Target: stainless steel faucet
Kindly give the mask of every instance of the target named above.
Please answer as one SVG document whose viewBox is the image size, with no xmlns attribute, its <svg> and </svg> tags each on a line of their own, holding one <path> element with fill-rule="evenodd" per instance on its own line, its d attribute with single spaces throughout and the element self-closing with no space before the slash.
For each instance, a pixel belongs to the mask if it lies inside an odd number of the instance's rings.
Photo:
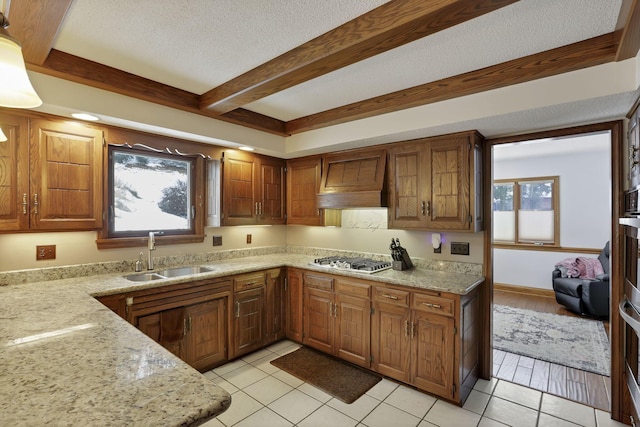
<svg viewBox="0 0 640 427">
<path fill-rule="evenodd" d="M 154 264 L 152 255 L 152 251 L 156 250 L 155 243 L 155 235 L 162 234 L 162 232 L 149 232 L 148 239 L 148 257 L 147 270 L 153 270 L 154 268 Z"/>
</svg>

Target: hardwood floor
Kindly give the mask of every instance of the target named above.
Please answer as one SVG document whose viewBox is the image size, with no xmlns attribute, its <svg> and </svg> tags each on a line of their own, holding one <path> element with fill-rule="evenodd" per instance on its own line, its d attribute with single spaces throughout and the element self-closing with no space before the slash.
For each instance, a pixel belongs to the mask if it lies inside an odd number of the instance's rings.
<svg viewBox="0 0 640 427">
<path fill-rule="evenodd" d="M 562 397 L 610 412 L 610 394 L 611 387 L 610 378 L 592 373 L 523 356 L 494 349 L 493 354 L 493 377 L 508 381 Z M 494 304 L 504 305 L 537 311 L 577 317 L 579 316 L 567 310 L 556 302 L 552 297 L 529 295 L 499 290 L 494 290 Z M 609 322 L 605 321 L 605 329 L 609 335 Z"/>
</svg>

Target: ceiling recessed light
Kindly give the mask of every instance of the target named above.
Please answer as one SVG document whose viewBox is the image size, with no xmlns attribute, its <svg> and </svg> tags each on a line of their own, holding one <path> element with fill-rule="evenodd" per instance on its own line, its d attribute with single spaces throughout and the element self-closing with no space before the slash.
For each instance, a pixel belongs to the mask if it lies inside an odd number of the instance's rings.
<svg viewBox="0 0 640 427">
<path fill-rule="evenodd" d="M 72 113 L 71 116 L 75 118 L 80 120 L 93 121 L 97 121 L 100 119 L 99 118 L 93 115 L 85 113 Z"/>
<path fill-rule="evenodd" d="M 254 148 L 247 146 L 242 146 L 238 148 L 241 150 L 246 151 L 254 151 Z"/>
</svg>

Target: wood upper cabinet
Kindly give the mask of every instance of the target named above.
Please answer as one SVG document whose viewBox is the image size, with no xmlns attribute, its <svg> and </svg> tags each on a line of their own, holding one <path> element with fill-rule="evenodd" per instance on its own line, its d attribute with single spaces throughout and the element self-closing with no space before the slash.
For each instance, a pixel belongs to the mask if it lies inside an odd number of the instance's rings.
<svg viewBox="0 0 640 427">
<path fill-rule="evenodd" d="M 481 181 L 481 166 L 482 138 L 476 131 L 423 139 L 396 144 L 390 148 L 389 183 L 390 188 L 389 207 L 389 228 L 476 231 L 482 230 Z"/>
<path fill-rule="evenodd" d="M 316 158 L 297 160 L 291 160 L 287 161 L 287 224 L 306 225 L 323 225 L 324 219 L 324 210 L 317 207 L 316 198 L 319 189 L 321 177 L 321 158 Z"/>
<path fill-rule="evenodd" d="M 226 151 L 223 158 L 222 207 L 223 216 L 222 221 L 223 225 L 285 224 L 286 219 L 285 210 L 285 160 L 253 155 L 248 153 L 232 151 Z"/>
<path fill-rule="evenodd" d="M 27 230 L 29 226 L 30 211 L 29 172 L 29 163 L 28 118 L 0 113 L 0 127 L 8 140 L 0 143 L 0 231 L 12 231 Z"/>
<path fill-rule="evenodd" d="M 371 304 L 369 296 L 370 285 L 360 281 L 309 273 L 304 275 L 304 344 L 317 349 L 337 356 L 352 363 L 368 368 L 370 364 L 370 332 Z"/>
<path fill-rule="evenodd" d="M 13 116 L 2 113 L 0 117 L 0 125 L 9 139 L 0 149 L 0 160 L 4 168 L 0 176 L 0 198 L 3 202 L 0 208 L 0 230 L 7 231 L 40 230 L 88 230 L 101 228 L 103 221 L 102 212 L 103 132 L 98 129 L 81 125 L 72 125 L 57 121 Z"/>
<path fill-rule="evenodd" d="M 83 126 L 76 126 L 50 120 L 32 119 L 31 124 L 31 139 L 30 162 L 31 166 L 30 185 L 32 207 L 31 212 L 31 228 L 43 230 L 76 230 L 101 228 L 103 220 L 102 215 L 103 131 Z"/>
<path fill-rule="evenodd" d="M 285 336 L 289 339 L 302 344 L 303 328 L 303 273 L 299 270 L 288 268 L 285 284 Z"/>
</svg>

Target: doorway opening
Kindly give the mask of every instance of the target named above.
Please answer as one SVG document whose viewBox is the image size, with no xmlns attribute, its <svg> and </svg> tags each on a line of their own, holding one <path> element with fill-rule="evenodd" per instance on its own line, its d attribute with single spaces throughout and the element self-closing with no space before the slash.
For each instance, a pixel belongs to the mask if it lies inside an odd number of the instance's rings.
<svg viewBox="0 0 640 427">
<path fill-rule="evenodd" d="M 493 377 L 556 395 L 607 411 L 611 411 L 610 348 L 609 317 L 601 315 L 598 320 L 575 312 L 556 302 L 552 281 L 552 273 L 557 263 L 571 259 L 595 259 L 606 243 L 611 241 L 613 212 L 612 189 L 612 131 L 607 129 L 586 130 L 573 133 L 562 131 L 556 136 L 552 132 L 527 138 L 504 139 L 490 143 L 491 179 L 491 232 L 487 235 L 491 266 L 493 313 L 492 343 Z M 562 343 L 569 345 L 586 337 L 583 351 L 566 352 Z M 512 317 L 530 319 L 523 329 L 512 326 Z M 575 333 L 576 323 L 585 324 L 588 332 Z"/>
</svg>

